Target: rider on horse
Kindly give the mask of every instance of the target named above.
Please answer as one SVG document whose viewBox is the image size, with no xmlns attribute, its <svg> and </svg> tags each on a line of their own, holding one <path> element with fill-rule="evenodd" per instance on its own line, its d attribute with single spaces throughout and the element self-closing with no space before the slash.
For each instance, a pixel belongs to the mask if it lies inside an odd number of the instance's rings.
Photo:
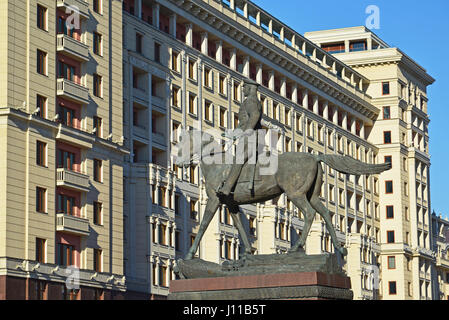
<svg viewBox="0 0 449 320">
<path fill-rule="evenodd" d="M 238 119 L 239 121 L 237 129 L 242 130 L 244 134 L 240 136 L 240 139 L 238 143 L 237 150 L 244 150 L 242 163 L 237 163 L 233 162 L 229 175 L 221 185 L 217 191 L 217 195 L 223 197 L 228 197 L 236 184 L 243 168 L 244 164 L 247 163 L 251 155 L 252 148 L 248 148 L 248 143 L 245 137 L 254 134 L 254 130 L 262 129 L 261 123 L 263 111 L 262 106 L 257 95 L 258 83 L 249 79 L 244 80 L 243 92 L 245 99 L 243 102 L 239 111 Z"/>
</svg>

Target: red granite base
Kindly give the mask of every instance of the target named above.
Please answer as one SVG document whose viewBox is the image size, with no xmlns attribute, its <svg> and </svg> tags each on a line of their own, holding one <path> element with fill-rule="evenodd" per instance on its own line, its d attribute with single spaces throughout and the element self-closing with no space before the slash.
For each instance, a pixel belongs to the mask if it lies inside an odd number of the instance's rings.
<svg viewBox="0 0 449 320">
<path fill-rule="evenodd" d="M 237 300 L 244 299 L 248 300 L 273 299 L 302 299 L 306 300 L 315 299 L 333 300 L 335 299 L 352 300 L 352 295 L 350 279 L 346 276 L 335 274 L 327 274 L 319 272 L 302 272 L 302 273 L 268 274 L 230 277 L 208 278 L 180 280 L 171 281 L 170 286 L 170 294 L 168 298 L 172 300 Z"/>
</svg>

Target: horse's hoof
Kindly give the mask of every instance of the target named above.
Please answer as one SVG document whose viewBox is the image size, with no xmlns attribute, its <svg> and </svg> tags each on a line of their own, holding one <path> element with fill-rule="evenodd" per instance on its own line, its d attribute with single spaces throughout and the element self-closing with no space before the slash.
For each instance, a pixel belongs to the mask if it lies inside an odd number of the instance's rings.
<svg viewBox="0 0 449 320">
<path fill-rule="evenodd" d="M 347 256 L 348 252 L 347 249 L 342 247 L 342 248 L 339 249 L 339 251 L 343 256 Z"/>
</svg>

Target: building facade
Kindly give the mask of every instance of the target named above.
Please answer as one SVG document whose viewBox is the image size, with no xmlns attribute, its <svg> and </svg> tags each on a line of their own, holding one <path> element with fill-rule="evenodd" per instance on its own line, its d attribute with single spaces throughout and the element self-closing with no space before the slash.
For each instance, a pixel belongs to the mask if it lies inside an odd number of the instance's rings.
<svg viewBox="0 0 449 320">
<path fill-rule="evenodd" d="M 71 296 L 79 299 L 93 287 L 96 298 L 101 292 L 134 299 L 160 299 L 166 298 L 176 261 L 186 254 L 197 233 L 205 205 L 206 196 L 199 166 L 178 169 L 173 158 L 182 128 L 193 128 L 215 133 L 217 137 L 238 125 L 238 111 L 243 99 L 242 80 L 249 77 L 260 84 L 259 94 L 264 110 L 264 128 L 276 127 L 280 138 L 276 146 L 279 152 L 333 153 L 350 156 L 368 163 L 392 162 L 393 170 L 374 176 L 346 176 L 326 167 L 321 199 L 329 210 L 339 239 L 349 250 L 345 268 L 351 279 L 355 299 L 439 299 L 434 286 L 437 262 L 435 254 L 430 209 L 427 96 L 426 89 L 434 81 L 425 70 L 398 49 L 390 47 L 366 28 L 351 28 L 299 34 L 253 3 L 245 0 L 152 0 L 96 1 L 68 0 L 27 2 L 24 9 L 9 0 L 0 5 L 2 46 L 0 75 L 7 85 L 0 95 L 2 149 L 0 203 L 0 258 L 5 261 L 0 268 L 0 295 L 18 280 L 24 282 L 24 297 L 31 298 L 31 282 L 50 274 L 48 288 L 64 279 L 56 276 L 68 264 L 63 253 L 72 248 L 75 265 L 81 269 L 82 287 Z M 302 233 L 304 215 L 283 196 L 274 201 L 242 208 L 242 216 L 255 254 L 285 253 Z M 227 209 L 223 206 L 213 219 L 196 256 L 217 263 L 238 258 L 241 248 L 239 236 Z M 305 246 L 308 254 L 317 254 L 334 251 L 323 220 L 317 215 Z M 80 25 L 73 30 L 66 28 L 71 6 L 78 6 Z M 15 20 L 28 20 L 27 28 L 17 27 Z M 44 165 L 36 164 L 44 152 Z"/>
<path fill-rule="evenodd" d="M 0 3 L 1 80 L 0 107 L 1 154 L 0 193 L 0 299 L 123 299 L 126 288 L 123 267 L 123 157 L 127 152 L 119 140 L 123 133 L 122 114 L 122 83 L 121 4 L 102 5 L 100 1 L 60 0 L 8 1 Z M 79 269 L 79 274 L 70 269 L 72 265 Z M 80 283 L 66 284 L 70 278 Z"/>
<path fill-rule="evenodd" d="M 433 211 L 432 216 L 432 226 L 433 250 L 435 253 L 435 263 L 432 267 L 432 280 L 435 299 L 445 300 L 449 300 L 449 220 L 439 215 L 438 217 Z"/>
</svg>

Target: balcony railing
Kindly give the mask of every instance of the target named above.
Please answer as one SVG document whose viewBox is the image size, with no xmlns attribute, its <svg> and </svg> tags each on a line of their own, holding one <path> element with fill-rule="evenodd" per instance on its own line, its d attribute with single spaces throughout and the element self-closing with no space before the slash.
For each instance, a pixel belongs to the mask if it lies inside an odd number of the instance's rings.
<svg viewBox="0 0 449 320">
<path fill-rule="evenodd" d="M 83 104 L 89 104 L 89 93 L 87 88 L 81 85 L 77 84 L 72 81 L 65 79 L 57 79 L 57 95 L 76 102 Z"/>
<path fill-rule="evenodd" d="M 89 5 L 87 1 L 81 0 L 57 0 L 57 7 L 60 8 L 75 8 L 80 11 L 79 12 L 80 16 L 84 18 L 89 18 Z"/>
<path fill-rule="evenodd" d="M 56 231 L 60 231 L 78 235 L 83 236 L 88 236 L 90 232 L 89 231 L 89 221 L 86 219 L 69 215 L 62 213 L 58 213 L 56 216 Z"/>
<path fill-rule="evenodd" d="M 78 191 L 87 192 L 90 190 L 89 180 L 89 176 L 85 175 L 81 173 L 75 172 L 62 168 L 58 168 L 56 174 L 57 186 L 61 186 Z"/>
<path fill-rule="evenodd" d="M 146 128 L 138 126 L 133 126 L 133 131 L 135 136 L 140 137 L 140 138 L 148 140 L 149 134 L 148 130 Z"/>
<path fill-rule="evenodd" d="M 82 42 L 78 41 L 71 37 L 64 34 L 57 34 L 57 51 L 62 52 L 77 60 L 84 61 L 89 61 L 89 47 Z"/>
</svg>

